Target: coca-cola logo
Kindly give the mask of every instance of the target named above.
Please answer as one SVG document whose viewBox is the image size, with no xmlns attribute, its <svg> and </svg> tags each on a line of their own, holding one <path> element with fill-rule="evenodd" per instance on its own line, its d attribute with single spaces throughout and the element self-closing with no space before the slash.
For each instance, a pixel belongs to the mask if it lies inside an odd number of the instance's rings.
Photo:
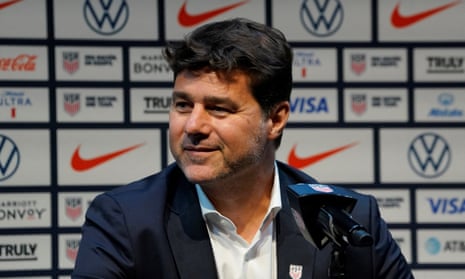
<svg viewBox="0 0 465 279">
<path fill-rule="evenodd" d="M 35 71 L 37 55 L 19 54 L 17 57 L 13 58 L 0 58 L 0 71 Z"/>
</svg>

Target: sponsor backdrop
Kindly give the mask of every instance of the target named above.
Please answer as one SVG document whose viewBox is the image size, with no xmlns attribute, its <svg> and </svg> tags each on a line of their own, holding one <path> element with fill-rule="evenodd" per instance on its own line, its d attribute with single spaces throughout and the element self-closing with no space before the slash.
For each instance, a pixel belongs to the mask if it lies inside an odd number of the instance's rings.
<svg viewBox="0 0 465 279">
<path fill-rule="evenodd" d="M 160 52 L 166 41 L 177 40 L 202 23 L 238 16 L 247 17 L 276 27 L 285 32 L 294 49 L 294 90 L 291 102 L 291 118 L 277 157 L 324 182 L 345 185 L 373 195 L 378 199 L 382 212 L 418 278 L 465 278 L 465 56 L 465 1 L 456 0 L 169 0 L 0 0 L 0 278 L 66 279 L 71 273 L 80 241 L 80 230 L 85 212 L 95 195 L 160 170 L 173 161 L 166 146 L 172 75 Z"/>
</svg>

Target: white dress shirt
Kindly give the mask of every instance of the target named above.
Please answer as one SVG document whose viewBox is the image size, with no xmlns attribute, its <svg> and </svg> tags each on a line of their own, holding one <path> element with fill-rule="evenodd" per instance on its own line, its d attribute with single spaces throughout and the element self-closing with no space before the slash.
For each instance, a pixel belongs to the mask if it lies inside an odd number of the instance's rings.
<svg viewBox="0 0 465 279">
<path fill-rule="evenodd" d="M 199 185 L 196 185 L 197 194 L 199 198 L 202 214 L 207 225 L 210 238 L 216 263 L 219 279 L 251 279 L 264 278 L 277 279 L 277 268 L 275 222 L 274 221 L 277 214 L 281 208 L 281 200 L 279 178 L 276 163 L 275 168 L 274 182 L 272 190 L 270 204 L 261 226 L 254 237 L 250 244 L 241 237 L 237 232 L 236 227 L 232 221 L 218 212 L 208 198 Z"/>
</svg>

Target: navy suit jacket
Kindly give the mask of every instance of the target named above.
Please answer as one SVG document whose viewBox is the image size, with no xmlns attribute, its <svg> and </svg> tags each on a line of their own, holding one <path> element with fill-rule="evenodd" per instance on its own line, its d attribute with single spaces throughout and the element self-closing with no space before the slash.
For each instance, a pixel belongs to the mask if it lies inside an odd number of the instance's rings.
<svg viewBox="0 0 465 279">
<path fill-rule="evenodd" d="M 216 279 L 217 275 L 214 257 L 206 226 L 201 214 L 201 210 L 194 185 L 188 181 L 179 168 L 174 163 L 159 173 L 125 186 L 119 187 L 96 197 L 87 212 L 77 259 L 72 278 L 109 278 L 206 279 Z M 370 196 L 349 192 L 359 200 L 352 212 L 353 218 L 367 228 L 376 242 L 370 247 L 347 247 L 346 278 L 361 279 L 400 279 L 413 278 L 409 267 L 395 242 L 388 231 L 385 222 L 381 219 L 376 200 Z M 327 272 L 331 259 L 331 244 L 320 250 L 311 245 L 301 234 L 296 224 L 287 199 L 286 185 L 300 183 L 316 183 L 314 179 L 297 170 L 278 162 L 283 207 L 276 218 L 278 279 L 290 278 L 289 271 L 290 265 L 299 265 L 303 267 L 301 278 L 311 278 L 318 279 L 329 278 Z"/>
</svg>

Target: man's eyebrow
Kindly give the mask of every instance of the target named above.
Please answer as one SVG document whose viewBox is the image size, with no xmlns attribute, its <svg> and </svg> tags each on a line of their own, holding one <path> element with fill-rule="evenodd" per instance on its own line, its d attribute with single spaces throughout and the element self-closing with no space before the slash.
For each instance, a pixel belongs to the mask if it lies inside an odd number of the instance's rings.
<svg viewBox="0 0 465 279">
<path fill-rule="evenodd" d="M 182 91 L 173 91 L 172 96 L 174 98 L 182 98 L 186 99 L 188 98 L 188 94 Z"/>
<path fill-rule="evenodd" d="M 207 104 L 223 104 L 228 105 L 236 109 L 237 105 L 236 103 L 235 103 L 229 98 L 214 96 L 206 96 L 203 98 L 203 102 Z M 174 98 L 186 99 L 188 100 L 193 99 L 191 95 L 183 91 L 173 91 L 172 96 Z"/>
<path fill-rule="evenodd" d="M 217 103 L 233 105 L 234 104 L 231 99 L 222 97 L 214 96 L 205 96 L 204 99 L 205 103 Z"/>
</svg>

